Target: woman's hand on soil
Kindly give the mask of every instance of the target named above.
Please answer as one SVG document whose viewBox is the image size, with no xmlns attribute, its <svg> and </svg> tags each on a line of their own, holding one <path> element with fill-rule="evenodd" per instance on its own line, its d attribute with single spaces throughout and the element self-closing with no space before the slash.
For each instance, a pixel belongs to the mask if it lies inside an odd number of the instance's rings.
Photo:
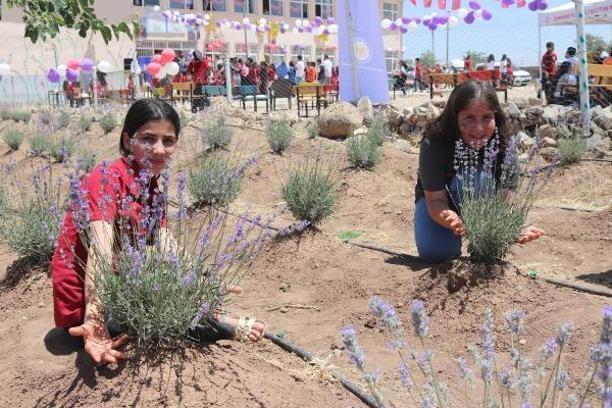
<svg viewBox="0 0 612 408">
<path fill-rule="evenodd" d="M 522 244 L 535 240 L 541 237 L 541 236 L 545 235 L 545 232 L 541 229 L 530 225 L 523 230 L 521 234 L 517 239 L 517 243 Z"/>
<path fill-rule="evenodd" d="M 128 336 L 125 334 L 120 335 L 113 339 L 111 338 L 107 328 L 103 323 L 90 321 L 78 326 L 69 328 L 69 334 L 76 337 L 83 337 L 85 351 L 89 354 L 96 363 L 116 363 L 125 358 L 125 354 L 116 349 L 127 342 Z"/>
<path fill-rule="evenodd" d="M 455 235 L 460 236 L 464 234 L 464 227 L 463 222 L 457 213 L 451 210 L 442 210 L 442 216 L 446 223 L 447 228 L 451 229 Z"/>
</svg>

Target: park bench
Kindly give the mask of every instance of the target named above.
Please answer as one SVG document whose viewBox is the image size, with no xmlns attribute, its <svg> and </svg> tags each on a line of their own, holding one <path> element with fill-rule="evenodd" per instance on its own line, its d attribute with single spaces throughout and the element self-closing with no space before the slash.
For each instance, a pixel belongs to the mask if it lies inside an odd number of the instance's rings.
<svg viewBox="0 0 612 408">
<path fill-rule="evenodd" d="M 286 79 L 277 79 L 271 83 L 268 91 L 269 91 L 271 106 L 271 110 L 276 110 L 276 99 L 282 99 L 287 98 L 288 102 L 288 106 L 291 111 L 292 105 L 292 100 L 293 96 L 295 96 L 294 92 L 293 85 L 290 80 Z"/>
</svg>

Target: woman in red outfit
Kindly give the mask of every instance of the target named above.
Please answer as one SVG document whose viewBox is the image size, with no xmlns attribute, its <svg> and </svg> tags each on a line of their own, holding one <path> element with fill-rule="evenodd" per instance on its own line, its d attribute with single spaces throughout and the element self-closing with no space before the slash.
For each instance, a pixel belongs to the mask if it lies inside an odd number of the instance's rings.
<svg viewBox="0 0 612 408">
<path fill-rule="evenodd" d="M 202 92 L 202 87 L 208 83 L 209 70 L 211 68 L 208 60 L 204 58 L 200 58 L 201 54 L 194 51 L 193 55 L 193 59 L 188 66 L 188 72 L 190 73 L 192 81 L 194 84 L 193 96 L 194 95 L 192 110 L 194 113 L 204 108 L 207 104 L 206 99 Z"/>
<path fill-rule="evenodd" d="M 113 259 L 113 249 L 121 229 L 127 227 L 137 237 L 146 233 L 142 229 L 144 197 L 152 201 L 160 194 L 157 179 L 175 151 L 180 131 L 180 120 L 175 110 L 167 103 L 154 99 L 140 99 L 133 104 L 127 113 L 119 142 L 121 157 L 109 163 L 101 163 L 80 181 L 80 189 L 85 192 L 86 221 L 69 210 L 63 224 L 51 265 L 54 302 L 54 314 L 56 326 L 67 330 L 71 335 L 83 337 L 85 350 L 97 363 L 103 362 L 114 363 L 125 356 L 116 349 L 128 340 L 126 334 L 111 339 L 102 311 L 94 300 L 94 262 L 87 262 L 93 258 Z M 252 321 L 248 327 L 247 336 L 252 342 L 259 339 L 264 335 L 265 325 L 260 321 Z M 167 230 L 167 218 L 163 214 L 158 227 L 162 242 L 173 242 L 172 234 Z M 217 321 L 225 325 L 223 330 L 234 329 L 239 325 L 238 319 L 217 315 Z M 149 194 L 145 194 L 145 185 Z M 86 241 L 81 235 L 86 234 Z"/>
</svg>

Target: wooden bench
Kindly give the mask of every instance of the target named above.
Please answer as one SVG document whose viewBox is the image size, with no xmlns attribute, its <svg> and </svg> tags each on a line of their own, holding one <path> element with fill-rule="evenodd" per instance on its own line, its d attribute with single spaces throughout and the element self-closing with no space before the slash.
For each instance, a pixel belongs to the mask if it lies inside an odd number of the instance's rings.
<svg viewBox="0 0 612 408">
<path fill-rule="evenodd" d="M 325 92 L 324 86 L 317 83 L 303 82 L 294 87 L 297 101 L 298 117 L 301 117 L 301 108 L 303 108 L 305 112 L 305 116 L 308 117 L 308 109 L 317 109 L 317 114 L 320 114 L 320 110 L 322 106 L 327 107 L 328 101 Z"/>
<path fill-rule="evenodd" d="M 192 102 L 191 101 L 193 92 L 193 85 L 188 82 L 183 83 L 171 83 L 171 102 L 177 101 L 183 103 L 183 104 L 188 101 Z"/>
</svg>

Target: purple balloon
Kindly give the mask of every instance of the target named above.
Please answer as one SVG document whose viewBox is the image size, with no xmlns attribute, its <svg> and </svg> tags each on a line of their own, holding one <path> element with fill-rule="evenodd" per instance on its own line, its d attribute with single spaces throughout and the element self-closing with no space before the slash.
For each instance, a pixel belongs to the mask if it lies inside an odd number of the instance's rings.
<svg viewBox="0 0 612 408">
<path fill-rule="evenodd" d="M 472 11 L 470 11 L 466 16 L 464 19 L 464 20 L 467 24 L 471 24 L 473 23 L 475 19 L 474 12 Z"/>
<path fill-rule="evenodd" d="M 327 18 L 327 24 L 330 25 L 334 24 L 335 23 L 335 19 L 334 18 L 330 16 L 330 17 Z"/>
<path fill-rule="evenodd" d="M 422 20 L 422 24 L 426 26 L 428 26 L 430 23 L 431 22 L 429 18 L 425 18 Z"/>
<path fill-rule="evenodd" d="M 534 11 L 538 10 L 538 2 L 536 1 L 532 1 L 534 2 L 530 2 L 528 5 L 529 10 Z"/>
<path fill-rule="evenodd" d="M 305 31 L 310 33 L 312 32 L 312 28 L 313 27 L 309 26 L 307 27 L 306 27 Z"/>
<path fill-rule="evenodd" d="M 481 7 L 481 5 L 476 1 L 473 0 L 468 3 L 468 4 L 471 9 L 476 10 L 480 9 Z"/>
<path fill-rule="evenodd" d="M 68 69 L 66 74 L 66 78 L 67 80 L 72 82 L 77 80 L 79 76 L 79 75 L 78 71 L 72 69 Z"/>
<path fill-rule="evenodd" d="M 542 0 L 542 1 L 539 2 L 538 9 L 542 11 L 547 9 L 548 6 L 546 2 Z"/>
<path fill-rule="evenodd" d="M 433 23 L 428 24 L 427 26 L 429 30 L 434 31 L 437 29 L 437 25 L 436 24 L 432 22 Z"/>
<path fill-rule="evenodd" d="M 404 34 L 408 32 L 408 30 L 407 26 L 403 25 L 400 28 L 400 32 Z"/>
<path fill-rule="evenodd" d="M 235 29 L 238 30 L 242 30 L 242 25 L 240 23 L 236 23 L 235 25 Z"/>
<path fill-rule="evenodd" d="M 281 32 L 279 33 L 283 33 L 283 35 L 286 31 L 285 27 L 283 26 L 281 26 L 279 30 Z"/>
<path fill-rule="evenodd" d="M 220 28 L 222 24 L 219 20 L 218 22 L 217 20 L 216 25 L 219 29 Z"/>
<path fill-rule="evenodd" d="M 244 25 L 244 29 L 246 30 L 250 30 L 251 28 L 251 24 L 249 23 L 245 23 Z"/>
<path fill-rule="evenodd" d="M 432 19 L 432 22 L 437 25 L 446 24 L 448 19 L 442 16 L 437 16 Z"/>
<path fill-rule="evenodd" d="M 80 62 L 80 68 L 83 70 L 87 72 L 89 72 L 93 71 L 94 67 L 94 64 L 92 60 L 88 58 L 83 58 Z"/>
<path fill-rule="evenodd" d="M 47 76 L 48 80 L 52 83 L 58 83 L 60 80 L 60 76 L 58 72 L 55 69 L 51 68 L 48 72 Z"/>
<path fill-rule="evenodd" d="M 511 5 L 515 3 L 515 0 L 502 0 L 502 2 L 501 2 L 503 6 L 507 6 L 506 7 Z"/>
<path fill-rule="evenodd" d="M 394 22 L 392 22 L 389 28 L 392 31 L 396 31 L 398 27 L 396 23 Z"/>
<path fill-rule="evenodd" d="M 482 15 L 483 20 L 487 21 L 491 20 L 492 16 L 491 12 L 483 8 Z"/>
<path fill-rule="evenodd" d="M 417 17 L 417 18 L 414 19 L 414 21 L 418 24 L 419 24 L 423 21 L 421 19 Z"/>
<path fill-rule="evenodd" d="M 328 30 L 330 29 L 325 28 L 323 32 L 324 35 L 329 35 L 332 33 Z"/>
<path fill-rule="evenodd" d="M 411 19 L 407 17 L 403 17 L 401 18 L 402 24 L 409 24 L 411 21 Z"/>
<path fill-rule="evenodd" d="M 323 22 L 321 17 L 317 16 L 316 16 L 314 20 L 314 25 L 318 27 L 319 26 L 323 23 L 321 22 Z"/>
<path fill-rule="evenodd" d="M 298 27 L 298 31 L 299 33 L 303 33 L 304 32 L 304 28 L 302 27 Z"/>
</svg>

